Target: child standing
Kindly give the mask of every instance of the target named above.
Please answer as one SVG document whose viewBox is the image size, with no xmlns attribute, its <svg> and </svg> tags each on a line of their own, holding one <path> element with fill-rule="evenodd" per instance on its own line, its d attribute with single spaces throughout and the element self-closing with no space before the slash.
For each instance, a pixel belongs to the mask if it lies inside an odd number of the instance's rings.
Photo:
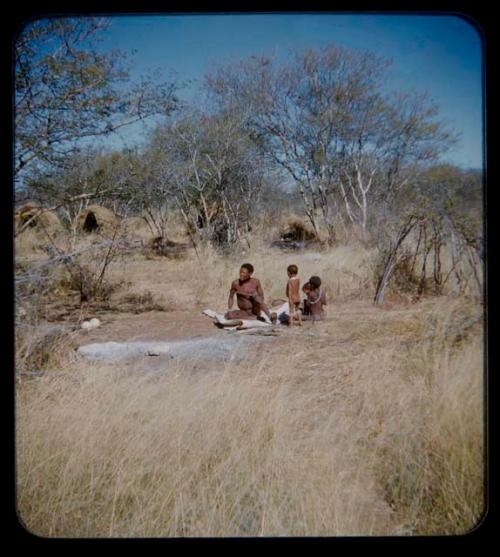
<svg viewBox="0 0 500 557">
<path fill-rule="evenodd" d="M 299 309 L 300 301 L 300 280 L 298 276 L 298 267 L 292 264 L 288 266 L 287 273 L 289 278 L 286 287 L 286 295 L 289 305 L 289 324 L 293 324 L 294 319 L 300 327 L 302 324 L 301 313 Z"/>
</svg>

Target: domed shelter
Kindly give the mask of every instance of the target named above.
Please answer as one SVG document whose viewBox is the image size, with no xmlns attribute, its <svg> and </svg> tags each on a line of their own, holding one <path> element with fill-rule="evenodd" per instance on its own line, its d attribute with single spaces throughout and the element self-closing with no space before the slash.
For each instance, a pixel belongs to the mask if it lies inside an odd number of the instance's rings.
<svg viewBox="0 0 500 557">
<path fill-rule="evenodd" d="M 18 233 L 28 229 L 39 231 L 44 230 L 51 233 L 61 231 L 63 227 L 58 216 L 53 212 L 34 202 L 27 202 L 15 211 L 15 228 Z"/>
<path fill-rule="evenodd" d="M 285 229 L 281 231 L 280 240 L 285 241 L 308 242 L 312 241 L 316 239 L 315 233 L 308 229 L 308 227 L 299 221 L 294 221 L 289 223 Z"/>
<path fill-rule="evenodd" d="M 317 241 L 316 235 L 305 225 L 299 221 L 292 221 L 280 232 L 280 239 L 276 241 L 272 242 L 271 246 L 283 249 L 300 249 L 308 246 Z"/>
<path fill-rule="evenodd" d="M 96 205 L 90 205 L 81 212 L 78 218 L 78 228 L 86 233 L 105 232 L 111 229 L 118 224 L 118 220 L 115 214 L 110 210 L 104 207 Z"/>
</svg>

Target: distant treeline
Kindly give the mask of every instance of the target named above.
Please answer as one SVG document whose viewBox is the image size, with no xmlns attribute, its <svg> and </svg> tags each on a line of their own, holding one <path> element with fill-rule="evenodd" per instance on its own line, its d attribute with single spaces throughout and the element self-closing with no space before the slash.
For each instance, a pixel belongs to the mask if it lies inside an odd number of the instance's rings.
<svg viewBox="0 0 500 557">
<path fill-rule="evenodd" d="M 282 63 L 260 54 L 230 65 L 216 67 L 204 80 L 199 100 L 189 107 L 177 98 L 181 84 L 172 79 L 162 84 L 150 77 L 135 83 L 130 80 L 123 53 L 102 54 L 93 43 L 110 23 L 94 18 L 38 20 L 26 27 L 16 43 L 16 178 L 24 187 L 16 187 L 16 203 L 30 200 L 57 211 L 68 224 L 75 221 L 88 203 L 103 205 L 122 215 L 145 215 L 159 237 L 168 237 L 169 216 L 174 210 L 181 216 L 192 239 L 231 249 L 262 217 L 272 218 L 285 211 L 301 212 L 318 238 L 333 245 L 350 230 L 358 230 L 364 238 L 372 236 L 382 224 L 406 219 L 409 213 L 445 212 L 472 217 L 480 226 L 482 201 L 482 176 L 480 170 L 466 170 L 438 163 L 457 141 L 457 135 L 440 120 L 437 108 L 427 96 L 401 91 L 386 93 L 384 87 L 390 62 L 372 52 L 356 51 L 329 44 L 322 48 L 299 50 Z M 89 143 L 89 138 L 106 137 L 134 122 L 154 116 L 163 118 L 138 147 L 107 153 Z"/>
</svg>

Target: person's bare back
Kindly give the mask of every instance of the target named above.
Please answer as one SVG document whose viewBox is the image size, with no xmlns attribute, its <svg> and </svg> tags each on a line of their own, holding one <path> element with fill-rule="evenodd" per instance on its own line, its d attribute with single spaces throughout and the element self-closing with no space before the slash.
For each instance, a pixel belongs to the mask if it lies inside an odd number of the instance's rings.
<svg viewBox="0 0 500 557">
<path fill-rule="evenodd" d="M 299 277 L 295 276 L 288 279 L 286 290 L 286 297 L 294 304 L 300 304 L 300 281 Z"/>
<path fill-rule="evenodd" d="M 301 314 L 299 309 L 300 301 L 300 280 L 298 276 L 298 269 L 297 265 L 293 264 L 287 267 L 287 271 L 288 279 L 286 287 L 286 295 L 289 306 L 289 317 L 285 322 L 290 325 L 296 322 L 298 325 L 302 324 Z"/>
</svg>

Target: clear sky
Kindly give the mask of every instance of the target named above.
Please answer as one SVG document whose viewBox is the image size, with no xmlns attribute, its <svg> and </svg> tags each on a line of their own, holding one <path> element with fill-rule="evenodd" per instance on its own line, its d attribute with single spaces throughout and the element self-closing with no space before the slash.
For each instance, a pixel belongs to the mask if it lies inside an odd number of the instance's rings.
<svg viewBox="0 0 500 557">
<path fill-rule="evenodd" d="M 388 83 L 390 89 L 425 91 L 440 107 L 440 115 L 461 137 L 459 145 L 443 159 L 465 168 L 483 166 L 482 47 L 480 35 L 471 23 L 457 16 L 352 14 L 351 15 L 323 14 L 238 14 L 113 16 L 111 28 L 107 32 L 101 48 L 117 48 L 127 52 L 134 51 L 132 76 L 137 76 L 148 70 L 161 68 L 166 75 L 171 71 L 176 72 L 180 80 L 198 80 L 181 94 L 187 100 L 196 100 L 196 82 L 201 82 L 205 73 L 212 67 L 224 62 L 235 61 L 260 52 L 274 52 L 278 57 L 285 56 L 290 48 L 314 47 L 333 42 L 345 47 L 367 49 L 393 60 Z M 121 135 L 129 140 L 140 131 L 136 128 Z"/>
</svg>

